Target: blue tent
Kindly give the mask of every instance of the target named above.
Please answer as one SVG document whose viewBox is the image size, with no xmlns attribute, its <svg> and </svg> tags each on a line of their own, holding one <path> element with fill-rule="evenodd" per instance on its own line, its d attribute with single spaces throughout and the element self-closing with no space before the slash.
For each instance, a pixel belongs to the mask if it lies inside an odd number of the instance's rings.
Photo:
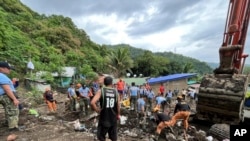
<svg viewBox="0 0 250 141">
<path fill-rule="evenodd" d="M 168 81 L 172 81 L 176 80 L 189 78 L 193 77 L 197 75 L 196 73 L 182 73 L 180 74 L 175 74 L 164 76 L 159 77 L 155 78 L 152 78 L 148 79 L 148 83 L 150 84 L 163 83 Z"/>
</svg>

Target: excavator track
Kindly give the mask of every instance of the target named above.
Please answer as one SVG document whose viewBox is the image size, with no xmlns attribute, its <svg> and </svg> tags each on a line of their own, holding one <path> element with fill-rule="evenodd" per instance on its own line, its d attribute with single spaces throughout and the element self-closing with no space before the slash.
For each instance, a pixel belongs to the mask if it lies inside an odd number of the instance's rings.
<svg viewBox="0 0 250 141">
<path fill-rule="evenodd" d="M 247 90 L 248 78 L 246 75 L 238 74 L 231 75 L 219 74 L 209 74 L 204 77 L 203 78 L 200 85 L 198 96 L 198 101 L 196 109 L 197 113 L 196 112 L 196 117 L 200 120 L 205 120 L 210 121 L 214 123 L 222 123 L 237 124 L 244 121 L 244 105 L 245 95 Z"/>
</svg>

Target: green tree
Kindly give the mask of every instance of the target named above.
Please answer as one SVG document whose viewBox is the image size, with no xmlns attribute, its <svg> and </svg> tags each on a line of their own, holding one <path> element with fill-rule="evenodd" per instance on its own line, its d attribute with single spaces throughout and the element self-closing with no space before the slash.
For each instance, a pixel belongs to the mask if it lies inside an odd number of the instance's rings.
<svg viewBox="0 0 250 141">
<path fill-rule="evenodd" d="M 164 57 L 154 55 L 151 51 L 144 51 L 144 53 L 136 58 L 135 64 L 136 64 L 134 69 L 133 69 L 136 74 L 143 74 L 145 76 L 158 76 L 160 74 L 164 73 L 166 70 L 166 66 L 168 63 L 168 59 Z"/>
<path fill-rule="evenodd" d="M 194 72 L 193 68 L 194 70 L 194 68 L 193 64 L 189 62 L 188 61 L 185 65 L 184 63 L 183 70 L 182 72 L 185 73 Z"/>
<path fill-rule="evenodd" d="M 167 74 L 173 74 L 178 73 L 182 73 L 182 69 L 183 71 L 181 63 L 176 61 L 171 61 L 167 66 Z"/>
<path fill-rule="evenodd" d="M 130 54 L 127 48 L 120 48 L 116 51 L 111 51 L 109 55 L 108 56 L 108 65 L 115 77 L 120 77 L 125 76 L 127 70 L 130 71 L 133 66 L 133 61 L 130 56 Z"/>
</svg>

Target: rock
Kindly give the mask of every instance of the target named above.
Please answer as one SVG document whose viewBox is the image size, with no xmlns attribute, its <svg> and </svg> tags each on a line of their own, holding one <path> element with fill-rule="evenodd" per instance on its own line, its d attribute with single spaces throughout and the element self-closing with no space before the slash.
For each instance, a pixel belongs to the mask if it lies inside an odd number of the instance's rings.
<svg viewBox="0 0 250 141">
<path fill-rule="evenodd" d="M 207 136 L 206 139 L 208 141 L 213 141 L 213 137 L 211 136 Z"/>
<path fill-rule="evenodd" d="M 51 121 L 55 119 L 55 116 L 43 116 L 43 115 L 39 117 L 41 119 L 47 121 Z"/>
<path fill-rule="evenodd" d="M 202 130 L 199 130 L 199 131 L 195 133 L 194 137 L 199 140 L 206 140 L 206 132 Z"/>
<path fill-rule="evenodd" d="M 175 141 L 176 139 L 175 135 L 171 133 L 169 133 L 166 135 L 166 139 L 169 141 Z"/>
</svg>

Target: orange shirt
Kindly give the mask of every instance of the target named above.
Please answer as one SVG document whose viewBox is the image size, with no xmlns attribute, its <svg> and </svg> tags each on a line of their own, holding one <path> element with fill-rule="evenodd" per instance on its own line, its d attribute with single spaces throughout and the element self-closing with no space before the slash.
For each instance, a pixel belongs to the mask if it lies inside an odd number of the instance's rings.
<svg viewBox="0 0 250 141">
<path fill-rule="evenodd" d="M 124 82 L 122 81 L 118 81 L 117 84 L 117 90 L 124 90 Z"/>
</svg>

